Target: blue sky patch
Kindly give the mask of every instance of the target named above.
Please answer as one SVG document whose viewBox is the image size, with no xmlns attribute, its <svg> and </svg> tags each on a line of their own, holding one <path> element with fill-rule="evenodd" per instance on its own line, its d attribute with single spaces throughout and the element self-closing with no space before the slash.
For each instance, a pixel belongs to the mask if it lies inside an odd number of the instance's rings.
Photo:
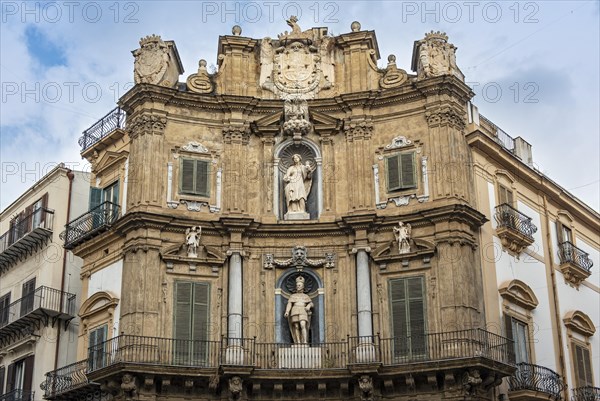
<svg viewBox="0 0 600 401">
<path fill-rule="evenodd" d="M 43 67 L 50 67 L 62 65 L 66 65 L 67 63 L 66 57 L 62 49 L 60 48 L 54 43 L 40 30 L 34 26 L 28 26 L 25 31 L 26 42 L 28 51 Z"/>
</svg>

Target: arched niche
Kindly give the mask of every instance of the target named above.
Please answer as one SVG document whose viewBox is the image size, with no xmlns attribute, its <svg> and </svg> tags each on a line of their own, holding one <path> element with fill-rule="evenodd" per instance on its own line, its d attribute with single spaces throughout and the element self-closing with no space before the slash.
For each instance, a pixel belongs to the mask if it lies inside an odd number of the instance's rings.
<svg viewBox="0 0 600 401">
<path fill-rule="evenodd" d="M 309 335 L 309 344 L 316 344 L 325 342 L 324 296 L 324 289 L 322 280 L 313 270 L 307 269 L 299 270 L 295 268 L 287 269 L 277 280 L 275 291 L 275 339 L 276 343 L 293 343 L 288 322 L 284 315 L 288 300 L 295 290 L 295 282 L 298 275 L 302 276 L 305 280 L 305 293 L 309 295 L 313 304 L 312 314 Z"/>
<path fill-rule="evenodd" d="M 306 211 L 309 215 L 308 219 L 313 220 L 318 219 L 321 213 L 323 200 L 322 167 L 322 159 L 319 147 L 311 141 L 304 139 L 299 142 L 288 139 L 276 146 L 274 162 L 275 166 L 274 171 L 274 186 L 273 209 L 278 219 L 282 220 L 286 219 L 287 208 L 286 195 L 286 182 L 284 182 L 284 177 L 289 168 L 293 163 L 292 156 L 296 154 L 301 155 L 303 165 L 308 161 L 317 167 L 312 173 L 312 182 L 306 205 Z"/>
</svg>

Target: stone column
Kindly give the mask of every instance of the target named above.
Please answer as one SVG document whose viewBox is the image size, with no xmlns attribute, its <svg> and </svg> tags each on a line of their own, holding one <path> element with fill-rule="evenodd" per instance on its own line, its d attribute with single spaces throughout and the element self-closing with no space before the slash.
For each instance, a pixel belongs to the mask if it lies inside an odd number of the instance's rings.
<svg viewBox="0 0 600 401">
<path fill-rule="evenodd" d="M 357 299 L 359 343 L 356 349 L 356 362 L 362 363 L 375 361 L 375 348 L 373 342 L 372 307 L 371 296 L 371 288 L 369 262 L 368 252 L 372 250 L 368 247 L 353 249 L 356 254 L 356 285 Z"/>
<path fill-rule="evenodd" d="M 371 248 L 362 248 L 352 251 L 356 251 L 356 281 L 358 320 L 358 334 L 360 337 L 373 335 L 372 320 L 371 287 L 370 279 L 369 258 L 367 252 L 369 252 Z"/>
<path fill-rule="evenodd" d="M 243 364 L 243 320 L 243 313 L 242 256 L 238 249 L 233 251 L 228 251 L 229 259 L 228 292 L 228 329 L 227 333 L 228 339 L 228 345 L 226 353 L 226 359 L 228 364 Z"/>
</svg>

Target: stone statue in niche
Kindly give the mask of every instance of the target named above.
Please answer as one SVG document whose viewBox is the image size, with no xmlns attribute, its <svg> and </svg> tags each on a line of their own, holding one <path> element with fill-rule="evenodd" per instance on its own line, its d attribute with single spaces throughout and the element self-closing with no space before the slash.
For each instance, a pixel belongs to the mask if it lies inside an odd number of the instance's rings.
<svg viewBox="0 0 600 401">
<path fill-rule="evenodd" d="M 411 225 L 407 223 L 399 222 L 398 227 L 393 228 L 394 235 L 398 244 L 399 252 L 400 254 L 409 253 L 410 251 L 410 246 L 411 234 L 412 230 Z"/>
<path fill-rule="evenodd" d="M 201 233 L 201 226 L 195 226 L 190 228 L 186 229 L 186 238 L 187 256 L 195 258 L 198 256 L 197 251 L 199 246 Z"/>
<path fill-rule="evenodd" d="M 283 178 L 285 185 L 285 194 L 287 205 L 287 211 L 285 218 L 290 220 L 299 219 L 309 219 L 310 217 L 306 210 L 306 204 L 312 185 L 312 174 L 317 168 L 308 161 L 302 165 L 302 158 L 298 153 L 292 156 L 293 163 L 287 170 Z"/>
<path fill-rule="evenodd" d="M 298 276 L 296 279 L 296 293 L 292 294 L 289 299 L 285 310 L 284 317 L 288 319 L 289 326 L 293 341 L 296 344 L 308 344 L 308 333 L 309 333 L 313 304 L 309 296 L 304 293 L 304 277 Z"/>
</svg>

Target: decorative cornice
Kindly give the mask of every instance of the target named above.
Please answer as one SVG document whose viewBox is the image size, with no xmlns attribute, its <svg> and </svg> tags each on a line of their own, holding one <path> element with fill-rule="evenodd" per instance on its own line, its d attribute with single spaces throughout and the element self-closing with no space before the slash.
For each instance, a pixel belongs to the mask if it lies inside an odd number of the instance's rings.
<svg viewBox="0 0 600 401">
<path fill-rule="evenodd" d="M 586 337 L 590 337 L 594 335 L 596 329 L 593 322 L 589 316 L 581 311 L 577 310 L 578 311 L 572 311 L 567 313 L 563 319 L 564 324 L 567 328 L 580 334 Z"/>
<path fill-rule="evenodd" d="M 522 281 L 516 279 L 502 285 L 499 289 L 499 294 L 506 300 L 528 310 L 532 310 L 536 308 L 539 302 L 532 289 Z"/>
</svg>

